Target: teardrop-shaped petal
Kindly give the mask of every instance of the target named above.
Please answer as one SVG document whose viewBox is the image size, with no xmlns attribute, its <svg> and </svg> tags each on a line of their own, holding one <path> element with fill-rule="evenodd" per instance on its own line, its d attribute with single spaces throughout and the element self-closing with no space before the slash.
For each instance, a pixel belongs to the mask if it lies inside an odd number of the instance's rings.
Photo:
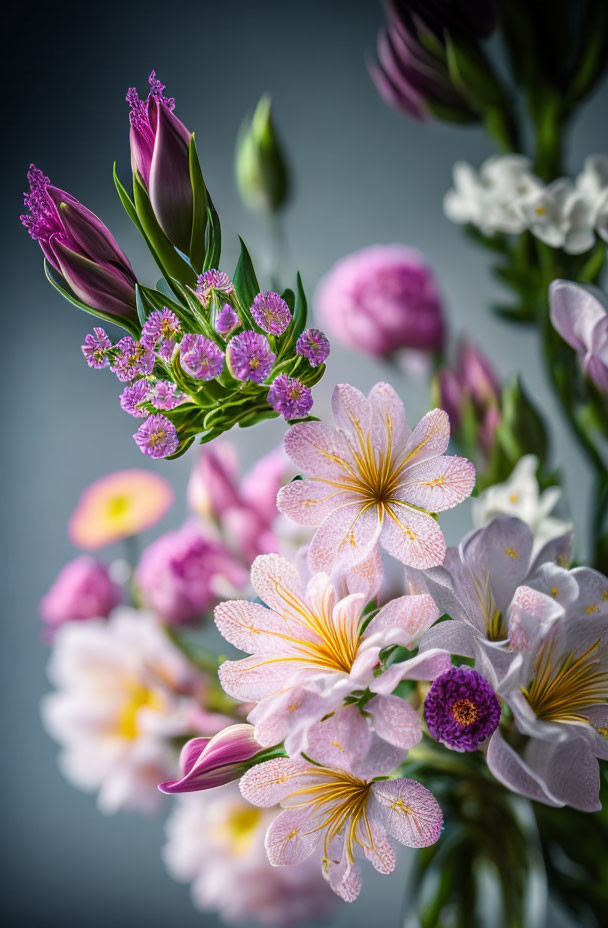
<svg viewBox="0 0 608 928">
<path fill-rule="evenodd" d="M 438 840 L 441 834 L 443 823 L 443 815 L 439 804 L 431 792 L 421 784 L 411 779 L 400 778 L 395 780 L 375 782 L 371 788 L 370 808 L 380 819 L 388 834 L 407 846 L 417 848 L 430 846 Z"/>
</svg>

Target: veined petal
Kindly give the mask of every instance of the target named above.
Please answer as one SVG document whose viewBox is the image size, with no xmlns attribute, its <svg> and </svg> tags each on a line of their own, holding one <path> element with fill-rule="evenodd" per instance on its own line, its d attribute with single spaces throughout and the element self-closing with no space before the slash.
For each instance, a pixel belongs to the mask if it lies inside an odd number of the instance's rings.
<svg viewBox="0 0 608 928">
<path fill-rule="evenodd" d="M 420 741 L 422 734 L 422 726 L 419 714 L 408 702 L 396 696 L 386 695 L 378 695 L 365 704 L 365 711 L 371 714 L 376 732 L 380 737 L 397 747 L 408 750 Z"/>
<path fill-rule="evenodd" d="M 390 694 L 403 679 L 426 680 L 431 680 L 451 667 L 450 654 L 446 651 L 433 648 L 405 661 L 393 664 L 379 676 L 374 679 L 370 686 L 372 692 L 383 694 Z"/>
<path fill-rule="evenodd" d="M 430 411 L 422 418 L 409 437 L 404 453 L 404 460 L 408 465 L 424 461 L 442 454 L 446 451 L 450 437 L 450 426 L 448 414 L 444 410 L 435 409 Z"/>
<path fill-rule="evenodd" d="M 218 674 L 222 687 L 226 693 L 236 699 L 246 702 L 259 700 L 274 694 L 283 688 L 288 681 L 293 685 L 298 670 L 304 666 L 300 662 L 288 660 L 278 661 L 270 657 L 258 656 L 252 656 L 240 660 L 232 661 L 228 660 L 223 662 L 218 669 Z"/>
<path fill-rule="evenodd" d="M 300 525 L 307 525 L 318 526 L 340 506 L 357 501 L 358 497 L 354 492 L 338 488 L 320 478 L 315 479 L 296 480 L 280 488 L 277 497 L 277 506 L 278 510 Z"/>
<path fill-rule="evenodd" d="M 377 507 L 364 508 L 357 503 L 339 507 L 318 529 L 309 547 L 309 563 L 314 572 L 331 572 L 332 568 L 349 567 L 361 561 L 369 555 L 376 543 L 381 527 Z"/>
<path fill-rule="evenodd" d="M 474 645 L 475 631 L 472 626 L 459 620 L 451 619 L 442 622 L 434 626 L 427 631 L 421 641 L 419 646 L 421 651 L 427 651 L 431 649 L 445 649 L 451 653 L 467 657 L 473 657 L 475 653 Z"/>
<path fill-rule="evenodd" d="M 271 610 L 259 604 L 243 600 L 221 602 L 214 610 L 215 624 L 223 637 L 237 648 L 250 654 L 265 655 L 279 655 L 283 653 L 294 653 L 297 649 L 297 642 L 294 642 L 289 621 Z"/>
<path fill-rule="evenodd" d="M 542 742 L 532 738 L 525 751 L 526 760 L 534 773 L 540 777 L 549 794 L 561 803 L 588 813 L 602 809 L 599 797 L 600 785 L 599 764 L 584 737 L 566 739 L 560 743 Z"/>
<path fill-rule="evenodd" d="M 407 468 L 403 480 L 393 496 L 399 500 L 421 508 L 429 512 L 440 512 L 454 507 L 470 496 L 474 486 L 476 473 L 474 465 L 464 457 L 442 455 Z"/>
<path fill-rule="evenodd" d="M 552 806 L 561 806 L 565 804 L 553 798 L 544 787 L 539 776 L 535 774 L 532 770 L 506 742 L 497 729 L 490 739 L 486 757 L 489 768 L 496 779 L 512 791 Z"/>
<path fill-rule="evenodd" d="M 356 388 L 348 384 L 338 384 L 334 389 L 331 400 L 333 416 L 337 426 L 342 429 L 348 435 L 356 439 L 369 432 L 372 422 L 372 413 L 371 406 L 367 398 Z"/>
<path fill-rule="evenodd" d="M 274 866 L 292 865 L 300 863 L 311 855 L 321 840 L 320 832 L 306 831 L 306 823 L 310 816 L 310 809 L 286 809 L 281 812 L 268 828 L 265 840 L 265 846 L 269 862 Z"/>
<path fill-rule="evenodd" d="M 372 446 L 386 453 L 390 449 L 393 454 L 401 449 L 409 434 L 404 405 L 393 387 L 389 384 L 381 382 L 375 385 L 369 393 L 369 401 L 372 412 Z"/>
<path fill-rule="evenodd" d="M 358 869 L 355 863 L 350 863 L 344 847 L 345 837 L 342 833 L 331 842 L 329 860 L 327 867 L 327 876 L 331 887 L 343 901 L 350 902 L 356 901 L 361 889 L 361 881 Z"/>
<path fill-rule="evenodd" d="M 365 856 L 372 864 L 377 871 L 383 874 L 389 874 L 394 871 L 396 864 L 396 856 L 394 848 L 388 839 L 384 828 L 375 820 L 366 817 L 360 820 L 357 829 L 357 837 L 363 848 Z"/>
<path fill-rule="evenodd" d="M 239 784 L 241 793 L 246 800 L 257 807 L 270 807 L 278 803 L 310 781 L 304 772 L 310 769 L 310 764 L 298 759 L 283 757 L 278 757 L 253 766 L 242 777 Z"/>
<path fill-rule="evenodd" d="M 276 554 L 258 555 L 253 564 L 251 570 L 251 580 L 254 590 L 259 598 L 277 614 L 287 619 L 295 621 L 299 627 L 306 624 L 303 616 L 308 610 L 304 602 L 304 588 L 297 569 L 284 558 Z"/>
<path fill-rule="evenodd" d="M 312 726 L 308 735 L 308 747 L 307 754 L 314 760 L 327 767 L 352 772 L 355 765 L 362 761 L 369 749 L 371 742 L 371 731 L 369 725 L 356 706 L 349 706 L 335 712 L 332 716 Z"/>
<path fill-rule="evenodd" d="M 384 647 L 390 644 L 399 644 L 409 648 L 439 617 L 440 613 L 431 596 L 427 594 L 410 594 L 392 600 L 384 606 L 372 620 L 364 633 L 364 639 L 381 632 Z"/>
<path fill-rule="evenodd" d="M 289 428 L 284 439 L 284 447 L 287 454 L 301 471 L 314 477 L 333 479 L 344 477 L 351 465 L 351 453 L 347 442 L 340 433 L 320 422 L 298 423 Z"/>
<path fill-rule="evenodd" d="M 410 779 L 400 778 L 395 780 L 374 782 L 371 789 L 370 811 L 376 812 L 375 816 L 381 821 L 388 834 L 409 847 L 426 847 L 436 843 L 440 836 L 443 824 L 443 816 L 440 806 L 432 793 L 418 782 Z"/>
<path fill-rule="evenodd" d="M 441 565 L 445 559 L 446 547 L 444 536 L 438 524 L 431 516 L 400 503 L 394 503 L 385 507 L 385 511 L 380 540 L 383 547 L 393 556 L 408 566 L 423 569 Z"/>
</svg>

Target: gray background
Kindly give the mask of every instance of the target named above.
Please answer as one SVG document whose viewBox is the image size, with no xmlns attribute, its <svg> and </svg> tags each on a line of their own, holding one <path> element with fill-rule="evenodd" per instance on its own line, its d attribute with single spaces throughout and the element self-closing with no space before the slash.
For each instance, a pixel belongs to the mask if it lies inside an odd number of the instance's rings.
<svg viewBox="0 0 608 928">
<path fill-rule="evenodd" d="M 232 149 L 239 122 L 264 90 L 271 93 L 298 187 L 287 217 L 291 271 L 298 265 L 309 293 L 333 260 L 367 243 L 400 241 L 420 247 L 437 271 L 454 332 L 468 331 L 491 353 L 502 376 L 520 370 L 541 406 L 556 420 L 539 366 L 535 338 L 491 318 L 486 306 L 498 293 L 487 272 L 487 262 L 442 215 L 441 204 L 454 159 L 483 160 L 493 149 L 480 131 L 416 125 L 388 110 L 379 100 L 365 70 L 383 16 L 378 2 L 234 2 L 108 3 L 24 5 L 7 28 L 12 93 L 5 87 L 11 127 L 2 147 L 15 147 L 4 170 L 4 395 L 3 564 L 5 579 L 1 684 L 4 724 L 3 822 L 5 855 L 1 898 L 9 913 L 6 924 L 31 926 L 214 925 L 215 920 L 192 909 L 186 888 L 170 881 L 160 861 L 162 822 L 124 816 L 102 818 L 92 798 L 76 791 L 61 778 L 55 763 L 56 747 L 41 730 L 37 706 L 44 691 L 47 648 L 42 644 L 36 604 L 63 564 L 75 554 L 64 527 L 80 490 L 93 479 L 115 468 L 149 466 L 168 476 L 177 491 L 177 503 L 163 527 L 180 522 L 189 458 L 173 464 L 147 463 L 131 440 L 134 422 L 117 407 L 117 383 L 108 373 L 88 371 L 78 348 L 92 321 L 62 301 L 44 281 L 40 253 L 17 222 L 25 176 L 30 159 L 102 217 L 131 256 L 140 278 L 155 281 L 154 271 L 114 193 L 110 168 L 115 158 L 124 181 L 130 176 L 125 88 L 136 82 L 142 93 L 153 66 L 178 101 L 177 112 L 196 133 L 205 176 L 221 216 L 225 238 L 224 269 L 233 270 L 237 230 L 259 258 L 264 249 L 263 229 L 241 206 L 232 180 Z M 402 375 L 335 348 L 328 375 L 316 393 L 322 410 L 333 382 L 347 380 L 364 389 L 387 376 L 401 390 L 412 420 L 426 409 L 426 390 Z M 403 890 L 404 854 L 398 876 L 383 879 L 366 867 L 364 892 L 358 904 L 340 909 L 334 925 L 396 925 Z M 585 155 L 606 148 L 605 86 L 574 124 L 568 158 L 571 171 L 578 170 Z M 565 470 L 569 503 L 580 526 L 588 509 L 589 474 L 556 427 L 553 457 Z M 282 429 L 274 422 L 251 432 L 236 435 L 244 462 L 278 442 Z M 469 527 L 466 505 L 443 521 L 452 543 Z"/>
</svg>

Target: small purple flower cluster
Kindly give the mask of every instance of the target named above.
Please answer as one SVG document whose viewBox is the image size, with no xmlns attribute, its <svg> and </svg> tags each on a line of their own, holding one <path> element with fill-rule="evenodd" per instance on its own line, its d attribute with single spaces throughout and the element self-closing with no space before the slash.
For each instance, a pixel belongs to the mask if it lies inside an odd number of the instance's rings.
<svg viewBox="0 0 608 928">
<path fill-rule="evenodd" d="M 247 316 L 237 299 L 233 282 L 224 272 L 212 268 L 199 275 L 195 294 L 200 304 L 210 311 L 210 318 L 201 318 L 201 326 L 206 334 L 184 331 L 184 323 L 173 310 L 167 307 L 153 311 L 144 322 L 139 342 L 129 334 L 113 345 L 103 328 L 97 328 L 86 336 L 82 350 L 88 365 L 97 369 L 108 367 L 125 386 L 120 398 L 121 408 L 130 415 L 146 420 L 135 435 L 135 440 L 143 452 L 156 458 L 174 453 L 178 445 L 177 431 L 170 419 L 154 411 L 170 412 L 201 391 L 200 383 L 188 386 L 187 380 L 206 382 L 222 378 L 221 386 L 233 380 L 265 386 L 268 405 L 287 420 L 306 418 L 313 405 L 312 394 L 304 376 L 300 379 L 282 371 L 269 382 L 281 347 L 275 348 L 274 338 L 287 332 L 293 318 L 289 304 L 275 291 L 261 291 L 254 299 Z M 306 359 L 309 371 L 325 362 L 330 350 L 329 341 L 320 330 L 312 328 L 300 334 L 295 347 L 294 367 Z M 246 317 L 252 320 L 263 332 L 250 328 L 238 331 Z M 151 93 L 162 93 L 162 85 L 151 84 Z"/>
<path fill-rule="evenodd" d="M 424 716 L 429 732 L 434 739 L 457 751 L 474 751 L 494 732 L 499 723 L 501 712 L 500 704 L 494 690 L 483 676 L 469 666 L 452 667 L 434 679 L 426 697 L 424 708 Z"/>
</svg>

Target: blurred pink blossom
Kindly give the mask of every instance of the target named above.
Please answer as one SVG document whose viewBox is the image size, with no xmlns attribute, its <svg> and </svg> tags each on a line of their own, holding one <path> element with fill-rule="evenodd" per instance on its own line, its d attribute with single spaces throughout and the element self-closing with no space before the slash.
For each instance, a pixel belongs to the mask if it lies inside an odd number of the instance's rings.
<svg viewBox="0 0 608 928">
<path fill-rule="evenodd" d="M 550 287 L 550 302 L 551 322 L 558 333 L 580 356 L 585 374 L 590 377 L 601 392 L 608 393 L 608 314 L 604 305 L 596 295 L 583 286 L 564 280 L 554 280 Z"/>
<path fill-rule="evenodd" d="M 332 335 L 348 347 L 377 356 L 390 356 L 400 349 L 416 349 L 428 352 L 441 350 L 444 337 L 444 322 L 441 298 L 433 272 L 421 253 L 411 247 L 395 244 L 371 246 L 349 255 L 338 261 L 319 284 L 316 295 L 316 307 L 318 322 Z"/>
<path fill-rule="evenodd" d="M 122 599 L 121 590 L 111 579 L 106 565 L 90 556 L 82 555 L 71 561 L 63 567 L 50 589 L 41 601 L 39 609 L 43 622 L 55 629 L 66 622 L 108 617 L 111 611 Z"/>
</svg>

